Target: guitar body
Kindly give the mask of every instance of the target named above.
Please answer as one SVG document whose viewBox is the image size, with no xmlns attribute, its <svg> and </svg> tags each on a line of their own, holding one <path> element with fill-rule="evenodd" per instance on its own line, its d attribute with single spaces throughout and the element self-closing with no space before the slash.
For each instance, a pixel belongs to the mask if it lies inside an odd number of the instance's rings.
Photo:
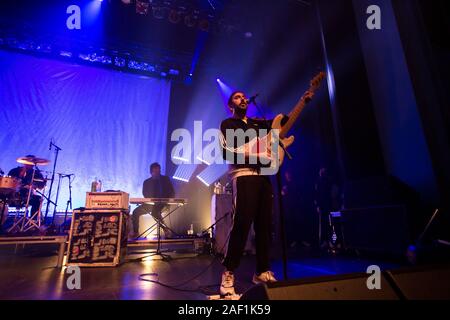
<svg viewBox="0 0 450 320">
<path fill-rule="evenodd" d="M 278 161 L 279 166 L 281 166 L 284 160 L 285 155 L 285 151 L 284 150 L 291 146 L 294 142 L 295 138 L 294 136 L 290 136 L 285 138 L 280 137 L 280 141 L 284 147 L 284 149 L 279 145 L 278 148 L 278 157 L 279 163 Z M 272 123 L 272 130 L 279 130 L 280 133 L 283 128 L 282 123 L 283 118 L 284 120 L 284 115 L 282 114 L 278 114 L 274 119 Z M 269 138 L 268 141 L 272 141 Z"/>
</svg>

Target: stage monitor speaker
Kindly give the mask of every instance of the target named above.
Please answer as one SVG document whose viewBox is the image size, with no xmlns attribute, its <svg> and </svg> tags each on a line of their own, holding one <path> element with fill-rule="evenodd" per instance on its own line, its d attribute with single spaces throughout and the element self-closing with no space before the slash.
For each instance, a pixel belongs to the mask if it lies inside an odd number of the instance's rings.
<svg viewBox="0 0 450 320">
<path fill-rule="evenodd" d="M 357 273 L 359 274 L 342 275 L 298 280 L 294 281 L 278 282 L 270 284 L 260 284 L 251 288 L 242 295 L 241 300 L 400 300 L 399 296 L 382 274 L 381 279 L 381 290 L 370 290 L 367 286 L 368 274 Z"/>
<path fill-rule="evenodd" d="M 431 267 L 419 267 L 401 270 L 389 271 L 385 275 L 391 278 L 391 283 L 397 287 L 401 293 L 403 299 L 412 300 L 450 300 L 450 265 L 441 265 L 443 266 Z"/>
</svg>

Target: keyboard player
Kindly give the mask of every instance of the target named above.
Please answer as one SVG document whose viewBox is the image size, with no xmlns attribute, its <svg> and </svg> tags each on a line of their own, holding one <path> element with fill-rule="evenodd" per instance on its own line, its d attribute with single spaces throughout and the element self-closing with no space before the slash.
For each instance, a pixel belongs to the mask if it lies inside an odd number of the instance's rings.
<svg viewBox="0 0 450 320">
<path fill-rule="evenodd" d="M 150 165 L 150 171 L 151 177 L 143 182 L 143 196 L 146 198 L 173 198 L 175 194 L 173 186 L 170 178 L 161 174 L 161 167 L 157 162 Z M 171 232 L 163 222 L 162 219 L 162 211 L 166 205 L 164 204 L 142 204 L 135 209 L 132 214 L 133 229 L 133 233 L 132 237 L 135 238 L 139 236 L 139 220 L 141 216 L 150 213 L 154 219 L 161 222 L 161 228 L 164 232 L 165 237 L 167 238 L 171 236 Z"/>
</svg>

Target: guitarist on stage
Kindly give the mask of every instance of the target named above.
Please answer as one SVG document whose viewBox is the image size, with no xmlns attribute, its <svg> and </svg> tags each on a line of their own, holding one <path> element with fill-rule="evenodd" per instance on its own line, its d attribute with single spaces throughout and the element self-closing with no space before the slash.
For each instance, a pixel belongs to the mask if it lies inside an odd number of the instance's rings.
<svg viewBox="0 0 450 320">
<path fill-rule="evenodd" d="M 249 145 L 250 138 L 229 140 L 229 135 L 234 132 L 236 136 L 240 133 L 250 130 L 259 134 L 260 129 L 272 130 L 272 121 L 254 119 L 247 117 L 249 101 L 241 90 L 232 94 L 228 101 L 228 106 L 233 114 L 231 118 L 224 120 L 221 125 L 223 155 L 226 160 L 233 160 L 229 171 L 232 181 L 233 189 L 234 211 L 232 228 L 229 237 L 228 245 L 223 263 L 225 270 L 222 275 L 220 290 L 220 295 L 235 295 L 234 282 L 234 272 L 239 265 L 245 246 L 250 228 L 253 222 L 256 236 L 256 271 L 253 277 L 253 283 L 264 283 L 277 281 L 270 269 L 269 256 L 269 249 L 271 234 L 271 225 L 273 193 L 270 177 L 261 174 L 262 163 L 270 162 L 271 153 L 269 147 L 265 151 L 258 147 L 256 152 L 252 152 L 253 148 Z M 305 95 L 310 99 L 314 95 L 311 91 Z M 248 161 L 252 157 L 256 157 L 259 161 Z M 239 140 L 245 144 L 239 146 Z"/>
</svg>

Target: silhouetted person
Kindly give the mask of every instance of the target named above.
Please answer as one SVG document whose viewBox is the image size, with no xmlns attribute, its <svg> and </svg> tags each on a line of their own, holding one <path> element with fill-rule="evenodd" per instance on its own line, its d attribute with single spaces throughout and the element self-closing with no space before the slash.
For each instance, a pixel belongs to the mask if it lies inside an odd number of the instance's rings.
<svg viewBox="0 0 450 320">
<path fill-rule="evenodd" d="M 161 174 L 161 166 L 157 163 L 153 163 L 150 167 L 151 178 L 144 181 L 142 194 L 146 198 L 173 198 L 175 194 L 173 186 L 170 178 Z M 155 220 L 161 222 L 161 226 L 164 232 L 166 237 L 169 237 L 171 233 L 169 229 L 164 225 L 161 212 L 167 206 L 163 204 L 157 204 L 153 205 L 149 204 L 142 204 L 133 211 L 132 218 L 134 235 L 133 233 L 134 238 L 139 235 L 139 218 L 143 215 L 150 213 Z"/>
<path fill-rule="evenodd" d="M 8 174 L 9 176 L 17 178 L 21 181 L 21 186 L 19 191 L 20 199 L 24 205 L 26 203 L 33 174 L 33 165 L 22 165 L 24 166 L 19 166 L 10 170 Z M 36 195 L 34 191 L 32 190 L 29 203 L 31 207 L 31 215 L 37 212 L 40 208 L 41 203 L 42 199 L 40 196 Z M 46 184 L 45 180 L 43 176 L 38 168 L 36 168 L 34 179 L 33 187 L 40 189 L 44 188 Z M 34 157 L 30 155 L 26 157 Z"/>
</svg>

